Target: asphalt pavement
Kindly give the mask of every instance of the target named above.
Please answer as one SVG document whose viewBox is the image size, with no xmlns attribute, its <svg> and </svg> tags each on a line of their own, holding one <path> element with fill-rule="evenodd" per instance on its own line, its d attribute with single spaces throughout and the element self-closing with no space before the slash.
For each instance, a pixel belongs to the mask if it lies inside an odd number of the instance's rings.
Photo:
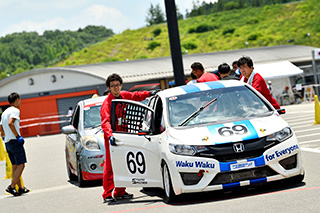
<svg viewBox="0 0 320 213">
<path fill-rule="evenodd" d="M 5 194 L 4 190 L 9 184 L 11 180 L 2 180 L 5 175 L 5 161 L 0 162 L 0 212 L 17 212 L 21 213 L 48 212 L 160 212 L 214 212 L 271 212 L 319 212 L 320 206 L 319 200 L 320 194 L 319 172 L 320 156 L 320 125 L 314 125 L 314 103 L 285 106 L 287 113 L 282 116 L 294 130 L 298 138 L 302 152 L 303 163 L 306 171 L 305 180 L 299 184 L 280 182 L 253 187 L 239 188 L 226 191 L 219 191 L 207 193 L 184 194 L 178 203 L 171 205 L 165 204 L 162 199 L 163 191 L 159 189 L 142 190 L 141 188 L 128 188 L 127 191 L 134 194 L 134 200 L 120 201 L 112 205 L 103 204 L 101 195 L 103 191 L 100 181 L 94 182 L 87 187 L 79 188 L 76 182 L 69 182 L 66 171 L 64 147 L 66 137 L 62 134 L 26 138 L 25 148 L 27 153 L 28 162 L 23 175 L 24 184 L 33 191 L 18 198 Z"/>
</svg>

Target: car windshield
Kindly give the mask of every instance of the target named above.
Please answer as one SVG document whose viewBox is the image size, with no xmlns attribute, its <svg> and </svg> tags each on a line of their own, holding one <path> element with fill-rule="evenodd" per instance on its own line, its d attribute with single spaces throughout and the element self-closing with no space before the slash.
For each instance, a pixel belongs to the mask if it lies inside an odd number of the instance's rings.
<svg viewBox="0 0 320 213">
<path fill-rule="evenodd" d="M 84 128 L 93 128 L 101 125 L 101 121 L 100 112 L 101 105 L 97 105 L 99 106 L 85 107 L 84 110 Z"/>
<path fill-rule="evenodd" d="M 244 86 L 232 87 L 216 89 L 207 91 L 203 91 L 170 97 L 168 98 L 169 116 L 170 123 L 172 127 L 196 125 L 210 123 L 222 123 L 227 121 L 231 121 L 245 119 L 252 117 L 266 116 L 272 113 L 272 110 L 251 90 Z M 189 120 L 188 117 L 214 99 L 216 100 L 198 113 L 195 113 Z M 183 122 L 187 119 L 186 123 Z"/>
</svg>

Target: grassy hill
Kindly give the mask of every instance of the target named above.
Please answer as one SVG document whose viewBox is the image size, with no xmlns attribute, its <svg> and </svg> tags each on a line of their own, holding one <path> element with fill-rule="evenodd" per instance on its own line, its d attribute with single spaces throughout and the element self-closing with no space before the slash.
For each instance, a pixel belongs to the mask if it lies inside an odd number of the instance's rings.
<svg viewBox="0 0 320 213">
<path fill-rule="evenodd" d="M 307 0 L 302 2 L 280 5 L 267 6 L 260 8 L 251 8 L 221 12 L 204 16 L 200 16 L 179 21 L 179 30 L 183 54 L 188 54 L 210 52 L 265 46 L 269 46 L 287 44 L 293 44 L 320 47 L 320 4 L 319 0 Z M 78 52 L 74 52 L 71 56 L 62 62 L 59 63 L 55 66 L 62 66 L 97 63 L 111 61 L 117 61 L 169 56 L 170 52 L 168 33 L 166 24 L 161 24 L 143 28 L 136 30 L 127 30 L 104 41 L 93 45 Z"/>
</svg>

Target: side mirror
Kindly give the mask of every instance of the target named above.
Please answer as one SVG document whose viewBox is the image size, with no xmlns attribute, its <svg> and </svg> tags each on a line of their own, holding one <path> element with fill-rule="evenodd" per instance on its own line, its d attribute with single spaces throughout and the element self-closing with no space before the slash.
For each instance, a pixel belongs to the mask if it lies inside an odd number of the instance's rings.
<svg viewBox="0 0 320 213">
<path fill-rule="evenodd" d="M 286 110 L 284 109 L 277 109 L 277 113 L 278 111 L 279 115 L 287 113 L 286 112 Z"/>
<path fill-rule="evenodd" d="M 61 131 L 62 133 L 67 134 L 72 134 L 77 133 L 77 131 L 73 125 L 67 125 L 69 126 L 64 126 Z"/>
</svg>

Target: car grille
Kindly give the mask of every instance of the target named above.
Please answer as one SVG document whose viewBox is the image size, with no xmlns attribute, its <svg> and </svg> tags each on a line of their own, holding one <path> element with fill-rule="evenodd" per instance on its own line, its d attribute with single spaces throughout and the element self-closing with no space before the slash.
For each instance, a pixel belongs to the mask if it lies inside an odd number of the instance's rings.
<svg viewBox="0 0 320 213">
<path fill-rule="evenodd" d="M 233 171 L 218 173 L 213 179 L 210 183 L 209 185 L 215 185 L 231 183 L 247 180 L 262 178 L 275 175 L 279 174 L 277 173 L 268 166 L 262 166 L 264 167 L 259 167 L 251 169 L 247 169 L 238 171 Z"/>
<path fill-rule="evenodd" d="M 197 155 L 195 156 L 201 157 L 212 158 L 220 162 L 227 162 L 236 161 L 242 159 L 246 159 L 255 158 L 260 156 L 268 149 L 277 144 L 277 142 L 273 141 L 267 141 L 265 136 L 264 138 L 261 138 L 244 141 L 234 142 L 237 143 L 243 143 L 244 147 L 244 152 L 238 153 L 235 152 L 233 148 L 233 143 L 222 144 L 218 145 L 207 146 L 205 147 L 209 149 L 208 150 L 203 152 L 197 153 Z"/>
</svg>

